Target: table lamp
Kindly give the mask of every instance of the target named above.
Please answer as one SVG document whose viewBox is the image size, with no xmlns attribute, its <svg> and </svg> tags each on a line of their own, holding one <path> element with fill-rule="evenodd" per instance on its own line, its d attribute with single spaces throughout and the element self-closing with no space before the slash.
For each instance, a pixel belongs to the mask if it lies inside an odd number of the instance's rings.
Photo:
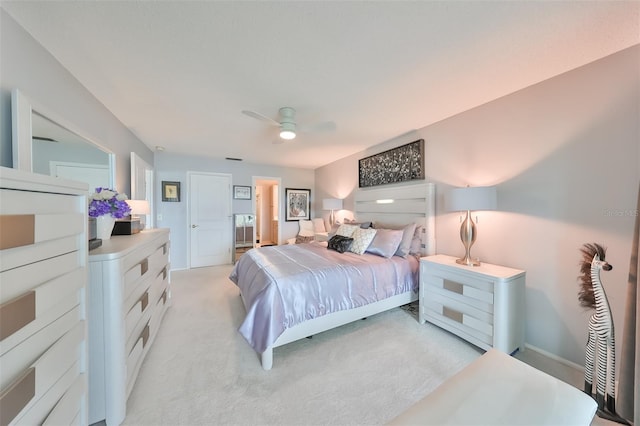
<svg viewBox="0 0 640 426">
<path fill-rule="evenodd" d="M 146 227 L 146 223 L 145 216 L 150 214 L 150 206 L 148 200 L 126 200 L 126 202 L 129 206 L 131 210 L 131 220 L 139 219 L 141 224 L 140 226 L 142 230 Z"/>
<path fill-rule="evenodd" d="M 471 217 L 471 211 L 490 210 L 495 210 L 497 205 L 497 195 L 496 186 L 491 187 L 469 187 L 453 189 L 450 194 L 449 203 L 449 211 L 455 211 L 466 212 L 466 217 L 461 226 L 460 231 L 460 236 L 465 249 L 465 257 L 455 260 L 459 264 L 470 266 L 480 266 L 480 261 L 471 259 L 470 250 L 476 239 L 477 234 L 476 227 Z"/>
<path fill-rule="evenodd" d="M 335 221 L 335 211 L 343 209 L 343 200 L 335 198 L 328 198 L 323 200 L 323 210 L 330 210 L 330 216 L 329 218 L 330 226 L 334 227 Z"/>
</svg>

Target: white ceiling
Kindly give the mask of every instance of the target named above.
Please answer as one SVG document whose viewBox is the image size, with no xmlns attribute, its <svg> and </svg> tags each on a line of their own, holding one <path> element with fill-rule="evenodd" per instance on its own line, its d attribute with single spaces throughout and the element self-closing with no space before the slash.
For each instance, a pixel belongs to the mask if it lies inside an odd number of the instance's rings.
<svg viewBox="0 0 640 426">
<path fill-rule="evenodd" d="M 2 1 L 1 6 L 41 43 L 126 126 L 152 149 L 162 145 L 166 152 L 215 157 L 239 157 L 249 162 L 315 168 L 410 131 L 438 121 L 595 60 L 640 42 L 640 2 L 563 1 L 297 1 Z M 240 113 L 248 109 L 276 119 L 281 106 L 295 107 L 299 124 L 335 121 L 336 132 L 299 135 L 294 142 L 273 145 L 278 129 Z"/>
</svg>

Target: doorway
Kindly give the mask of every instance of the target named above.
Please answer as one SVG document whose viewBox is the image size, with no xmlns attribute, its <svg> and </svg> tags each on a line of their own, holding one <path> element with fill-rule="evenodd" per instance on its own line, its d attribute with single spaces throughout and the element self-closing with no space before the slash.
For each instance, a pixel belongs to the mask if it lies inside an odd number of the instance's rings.
<svg viewBox="0 0 640 426">
<path fill-rule="evenodd" d="M 227 174 L 188 172 L 188 179 L 189 187 L 187 192 L 189 201 L 189 249 L 190 268 L 228 264 L 231 264 L 232 234 L 231 193 L 231 175 Z"/>
<path fill-rule="evenodd" d="M 253 176 L 253 186 L 255 189 L 255 201 L 254 210 L 256 217 L 255 236 L 256 246 L 278 245 L 280 240 L 279 214 L 280 210 L 279 206 L 280 200 L 281 178 L 277 177 L 257 177 Z"/>
</svg>

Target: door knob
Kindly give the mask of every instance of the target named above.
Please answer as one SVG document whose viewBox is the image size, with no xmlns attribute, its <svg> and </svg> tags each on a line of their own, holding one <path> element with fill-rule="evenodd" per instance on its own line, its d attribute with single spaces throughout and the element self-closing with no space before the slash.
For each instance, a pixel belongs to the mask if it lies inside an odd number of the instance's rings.
<svg viewBox="0 0 640 426">
<path fill-rule="evenodd" d="M 194 228 L 198 227 L 198 225 L 192 224 L 192 226 L 190 227 Z"/>
</svg>

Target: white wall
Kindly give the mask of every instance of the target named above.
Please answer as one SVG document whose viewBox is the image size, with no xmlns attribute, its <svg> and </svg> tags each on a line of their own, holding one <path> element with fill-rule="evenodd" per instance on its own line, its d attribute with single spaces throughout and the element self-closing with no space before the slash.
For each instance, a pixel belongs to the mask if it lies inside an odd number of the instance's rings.
<svg viewBox="0 0 640 426">
<path fill-rule="evenodd" d="M 130 152 L 134 151 L 150 164 L 153 164 L 153 152 L 145 145 L 109 111 L 45 49 L 36 41 L 2 9 L 0 9 L 0 166 L 12 167 L 11 134 L 11 90 L 17 88 L 30 98 L 75 126 L 86 136 L 116 154 L 116 190 L 130 194 Z"/>
<path fill-rule="evenodd" d="M 232 185 L 239 185 L 252 186 L 252 176 L 282 178 L 281 192 L 282 196 L 281 206 L 284 202 L 284 189 L 288 187 L 297 188 L 311 188 L 311 196 L 312 210 L 316 208 L 317 200 L 313 189 L 315 180 L 313 170 L 263 165 L 212 158 L 188 156 L 162 152 L 156 153 L 154 166 L 156 173 L 156 199 L 161 200 L 160 190 L 162 181 L 180 181 L 182 190 L 181 202 L 158 202 L 156 214 L 162 215 L 162 219 L 156 222 L 156 227 L 167 227 L 171 229 L 172 250 L 171 255 L 172 269 L 180 269 L 187 268 L 189 264 L 187 256 L 189 223 L 188 219 L 187 172 L 191 171 L 232 174 Z M 282 216 L 280 220 L 281 237 L 282 241 L 295 236 L 299 229 L 298 222 L 286 222 Z M 252 200 L 233 200 L 233 213 L 253 213 L 255 200 L 254 191 L 252 191 Z"/>
<path fill-rule="evenodd" d="M 608 247 L 607 258 L 615 268 L 602 276 L 617 327 L 617 336 L 621 334 L 637 190 L 640 177 L 640 131 L 638 125 L 640 114 L 640 79 L 638 71 L 640 44 L 631 48 L 424 128 L 413 134 L 341 160 L 316 170 L 316 192 L 333 196 L 349 195 L 357 186 L 358 159 L 419 138 L 426 140 L 426 175 L 437 185 L 436 232 L 438 252 L 458 256 L 464 253 L 459 237 L 459 215 L 444 210 L 444 195 L 451 186 L 498 185 L 498 211 L 479 214 L 478 239 L 471 254 L 485 261 L 527 270 L 526 337 L 527 343 L 576 363 L 583 364 L 587 322 L 591 312 L 580 308 L 577 300 L 578 250 L 585 242 L 599 242 Z M 353 208 L 350 196 L 345 203 L 345 209 Z"/>
</svg>

